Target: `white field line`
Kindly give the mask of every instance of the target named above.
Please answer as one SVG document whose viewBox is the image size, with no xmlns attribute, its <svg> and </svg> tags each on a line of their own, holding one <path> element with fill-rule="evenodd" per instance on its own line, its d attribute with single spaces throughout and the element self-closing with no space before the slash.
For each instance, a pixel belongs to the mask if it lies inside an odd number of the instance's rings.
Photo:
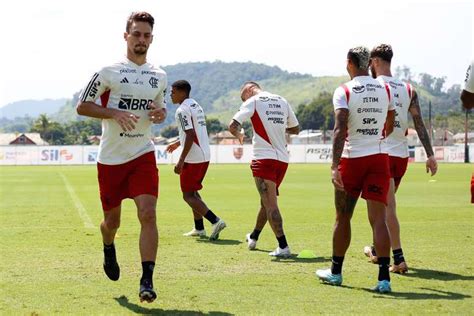
<svg viewBox="0 0 474 316">
<path fill-rule="evenodd" d="M 63 173 L 59 173 L 59 174 L 62 179 L 71 198 L 76 208 L 78 213 L 84 224 L 84 227 L 89 228 L 95 228 L 87 212 L 79 198 L 76 194 L 72 186 Z"/>
</svg>

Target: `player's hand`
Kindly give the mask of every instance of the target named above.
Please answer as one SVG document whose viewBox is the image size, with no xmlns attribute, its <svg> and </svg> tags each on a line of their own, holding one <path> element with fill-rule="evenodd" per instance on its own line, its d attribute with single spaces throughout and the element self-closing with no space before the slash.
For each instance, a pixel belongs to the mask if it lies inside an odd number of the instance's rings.
<svg viewBox="0 0 474 316">
<path fill-rule="evenodd" d="M 429 157 L 426 162 L 426 173 L 431 172 L 431 176 L 433 176 L 437 173 L 438 165 L 436 160 L 434 156 L 433 155 Z"/>
<path fill-rule="evenodd" d="M 180 174 L 183 168 L 184 162 L 185 161 L 179 160 L 175 167 L 174 166 L 174 171 L 176 174 Z"/>
<path fill-rule="evenodd" d="M 113 115 L 113 119 L 120 125 L 124 132 L 128 131 L 132 131 L 135 127 L 135 123 L 137 123 L 140 117 L 130 112 L 118 110 L 116 111 L 115 111 Z"/>
<path fill-rule="evenodd" d="M 332 182 L 335 188 L 336 189 L 340 191 L 344 191 L 344 188 L 341 176 L 339 171 L 337 167 L 331 167 L 331 174 Z"/>
<path fill-rule="evenodd" d="M 166 147 L 166 152 L 171 153 L 177 149 L 180 145 L 180 143 L 179 142 L 175 142 L 170 144 Z"/>
<path fill-rule="evenodd" d="M 158 124 L 163 122 L 166 118 L 167 114 L 166 109 L 162 108 L 158 108 L 154 103 L 155 102 L 151 102 L 149 105 L 151 107 L 151 111 L 148 114 L 149 120 L 155 124 Z"/>
</svg>

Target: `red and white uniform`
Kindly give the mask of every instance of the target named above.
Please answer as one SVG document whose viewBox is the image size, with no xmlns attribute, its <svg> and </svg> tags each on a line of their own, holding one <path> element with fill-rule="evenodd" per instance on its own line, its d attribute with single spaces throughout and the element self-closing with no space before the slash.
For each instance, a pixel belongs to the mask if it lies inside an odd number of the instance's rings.
<svg viewBox="0 0 474 316">
<path fill-rule="evenodd" d="M 272 159 L 287 163 L 289 162 L 289 157 L 286 140 L 286 129 L 298 126 L 298 121 L 289 103 L 283 97 L 267 92 L 262 92 L 246 100 L 241 106 L 239 111 L 234 115 L 233 119 L 241 124 L 250 118 L 253 128 L 253 160 L 268 159 Z"/>
<path fill-rule="evenodd" d="M 94 102 L 100 97 L 102 106 L 131 112 L 139 117 L 134 130 L 124 132 L 119 124 L 113 119 L 102 119 L 102 135 L 98 155 L 98 162 L 107 165 L 114 165 L 126 163 L 149 152 L 154 152 L 154 145 L 151 139 L 151 122 L 147 115 L 150 110 L 149 103 L 154 102 L 157 107 L 161 108 L 165 107 L 165 96 L 167 84 L 167 76 L 163 70 L 148 63 L 140 66 L 127 59 L 123 61 L 104 68 L 94 75 L 88 84 L 81 93 L 80 100 Z"/>
<path fill-rule="evenodd" d="M 467 70 L 466 75 L 465 81 L 464 88 L 467 92 L 474 93 L 474 60 L 473 60 Z"/>
<path fill-rule="evenodd" d="M 389 87 L 368 76 L 358 76 L 336 89 L 333 98 L 334 110 L 345 109 L 349 110 L 347 135 L 341 160 L 338 168 L 340 172 L 345 191 L 353 197 L 358 197 L 362 193 L 363 199 L 379 201 L 386 204 L 390 178 L 389 161 L 386 149 L 383 141 L 385 132 L 384 128 L 388 110 L 393 110 Z"/>
<path fill-rule="evenodd" d="M 205 118 L 205 114 L 202 108 L 195 100 L 188 98 L 182 102 L 176 111 L 175 117 L 178 128 L 181 146 L 184 146 L 186 134 L 185 131 L 192 129 L 194 133 L 194 141 L 190 150 L 185 159 L 185 163 L 197 163 L 208 162 L 210 159 L 210 148 Z"/>
<path fill-rule="evenodd" d="M 349 117 L 347 135 L 342 157 L 347 158 L 353 158 L 367 156 L 375 154 L 387 153 L 383 140 L 385 136 L 384 133 L 384 126 L 386 119 L 388 110 L 394 110 L 388 86 L 383 84 L 369 76 L 359 76 L 339 87 L 335 90 L 333 98 L 334 110 L 341 109 L 349 109 Z"/>
<path fill-rule="evenodd" d="M 393 100 L 392 102 L 396 112 L 394 128 L 393 132 L 385 139 L 386 148 L 387 148 L 388 155 L 403 158 L 409 157 L 408 148 L 407 136 L 408 124 L 408 112 L 414 90 L 413 86 L 411 84 L 403 82 L 395 78 L 386 76 L 379 76 L 377 79 L 380 83 L 389 85 Z"/>
</svg>

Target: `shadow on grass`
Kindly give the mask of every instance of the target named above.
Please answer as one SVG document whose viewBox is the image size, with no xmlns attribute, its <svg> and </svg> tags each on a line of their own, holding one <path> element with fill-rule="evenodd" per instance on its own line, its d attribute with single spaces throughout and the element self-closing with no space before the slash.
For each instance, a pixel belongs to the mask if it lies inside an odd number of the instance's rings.
<svg viewBox="0 0 474 316">
<path fill-rule="evenodd" d="M 454 292 L 437 290 L 428 288 L 419 288 L 423 290 L 432 291 L 430 292 L 421 293 L 405 292 L 401 292 L 395 291 L 390 293 L 382 294 L 374 292 L 373 290 L 362 288 L 364 291 L 373 293 L 375 298 L 387 298 L 391 299 L 412 300 L 462 300 L 468 298 L 472 298 L 472 296 Z"/>
<path fill-rule="evenodd" d="M 234 315 L 229 313 L 223 312 L 211 311 L 207 313 L 204 313 L 200 311 L 180 310 L 166 310 L 158 308 L 149 308 L 138 305 L 130 302 L 126 296 L 122 295 L 113 299 L 118 302 L 121 306 L 128 309 L 133 312 L 138 314 L 153 315 L 202 315 L 219 316 L 223 316 Z"/>
<path fill-rule="evenodd" d="M 408 273 L 403 276 L 408 277 L 412 277 L 425 279 L 432 280 L 453 281 L 460 280 L 467 280 L 471 281 L 474 280 L 474 276 L 470 276 L 462 275 L 454 273 L 441 271 L 425 269 L 414 268 L 410 267 Z"/>
<path fill-rule="evenodd" d="M 308 259 L 302 258 L 298 258 L 296 254 L 292 254 L 291 257 L 287 258 L 283 258 L 275 257 L 272 259 L 272 262 L 281 263 L 314 263 L 327 262 L 331 262 L 331 257 L 319 257 Z"/>
<path fill-rule="evenodd" d="M 238 240 L 226 239 L 220 239 L 212 241 L 206 238 L 199 238 L 201 239 L 196 239 L 196 242 L 203 243 L 207 243 L 219 245 L 238 245 L 242 243 L 242 242 Z"/>
</svg>

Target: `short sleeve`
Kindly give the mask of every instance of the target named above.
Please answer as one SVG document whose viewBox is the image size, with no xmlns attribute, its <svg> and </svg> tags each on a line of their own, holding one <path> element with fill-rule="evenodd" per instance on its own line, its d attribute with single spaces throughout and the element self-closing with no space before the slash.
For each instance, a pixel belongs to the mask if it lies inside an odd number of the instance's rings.
<svg viewBox="0 0 474 316">
<path fill-rule="evenodd" d="M 192 118 L 191 112 L 185 107 L 180 107 L 177 111 L 177 115 L 180 126 L 184 132 L 185 131 L 188 130 L 193 129 Z"/>
<path fill-rule="evenodd" d="M 467 92 L 474 93 L 474 61 L 472 61 L 470 66 L 468 68 L 466 74 L 465 83 L 464 88 Z"/>
<path fill-rule="evenodd" d="M 290 104 L 287 101 L 288 109 L 288 117 L 287 126 L 288 128 L 292 128 L 298 126 L 299 124 L 299 123 L 295 114 Z"/>
<path fill-rule="evenodd" d="M 166 102 L 167 82 L 167 76 L 166 73 L 160 81 L 160 90 L 157 95 L 154 101 L 155 105 L 159 108 L 166 108 Z"/>
<path fill-rule="evenodd" d="M 250 98 L 242 104 L 239 111 L 234 115 L 233 120 L 234 120 L 241 124 L 245 121 L 251 118 L 255 110 L 255 102 L 256 102 L 255 98 Z"/>
<path fill-rule="evenodd" d="M 109 90 L 108 85 L 105 74 L 104 73 L 104 69 L 93 75 L 89 82 L 84 89 L 83 89 L 79 98 L 83 102 L 94 102 L 107 90 Z"/>
<path fill-rule="evenodd" d="M 341 86 L 335 90 L 333 97 L 333 100 L 334 110 L 341 109 L 348 109 L 348 100 L 346 94 L 346 90 Z"/>
</svg>

